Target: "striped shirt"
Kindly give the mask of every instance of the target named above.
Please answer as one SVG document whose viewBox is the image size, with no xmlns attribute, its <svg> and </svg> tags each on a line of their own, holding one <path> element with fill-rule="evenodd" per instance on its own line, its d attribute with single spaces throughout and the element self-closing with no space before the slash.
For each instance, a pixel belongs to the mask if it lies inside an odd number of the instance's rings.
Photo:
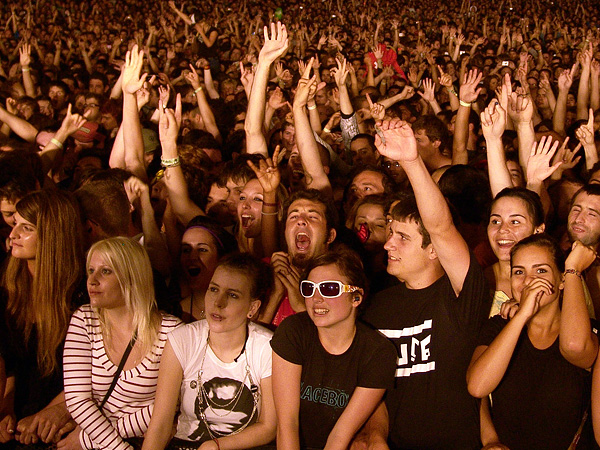
<svg viewBox="0 0 600 450">
<path fill-rule="evenodd" d="M 160 358 L 167 340 L 167 334 L 181 324 L 180 320 L 172 316 L 163 315 L 158 337 L 152 349 L 137 366 L 129 370 L 123 370 L 113 391 L 101 411 L 99 407 L 113 380 L 117 367 L 107 356 L 98 316 L 89 305 L 84 305 L 73 314 L 65 341 L 64 360 L 64 384 L 66 404 L 73 418 L 81 426 L 80 442 L 84 449 L 130 450 L 131 446 L 122 439 L 144 435 L 150 422 L 154 401 L 157 382 Z"/>
</svg>

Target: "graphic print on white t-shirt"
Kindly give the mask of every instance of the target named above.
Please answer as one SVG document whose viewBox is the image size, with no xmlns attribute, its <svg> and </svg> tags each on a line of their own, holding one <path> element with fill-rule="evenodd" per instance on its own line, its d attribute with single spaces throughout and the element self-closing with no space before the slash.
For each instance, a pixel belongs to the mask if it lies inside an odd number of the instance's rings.
<svg viewBox="0 0 600 450">
<path fill-rule="evenodd" d="M 205 393 L 208 398 L 207 402 L 197 381 L 193 380 L 190 384 L 190 389 L 197 389 L 197 394 L 194 404 L 194 408 L 198 423 L 197 429 L 187 437 L 193 441 L 211 439 L 211 434 L 217 436 L 232 434 L 247 424 L 255 423 L 258 415 L 254 410 L 254 400 L 250 389 L 239 381 L 229 378 L 215 377 L 203 383 Z M 210 434 L 202 418 L 203 414 L 210 429 Z"/>
<path fill-rule="evenodd" d="M 398 350 L 399 354 L 397 362 L 396 377 L 408 377 L 416 373 L 430 372 L 435 370 L 435 361 L 431 360 L 430 344 L 433 322 L 430 318 L 419 325 L 398 330 L 384 329 L 378 330 L 383 334 L 390 339 L 392 339 Z"/>
</svg>

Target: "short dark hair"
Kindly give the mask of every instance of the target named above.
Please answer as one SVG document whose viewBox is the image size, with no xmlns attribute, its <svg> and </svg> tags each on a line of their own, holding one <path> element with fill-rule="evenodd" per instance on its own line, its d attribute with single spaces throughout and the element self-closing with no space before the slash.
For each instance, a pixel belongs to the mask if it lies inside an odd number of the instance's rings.
<svg viewBox="0 0 600 450">
<path fill-rule="evenodd" d="M 510 255 L 511 268 L 513 264 L 513 259 L 517 252 L 526 247 L 533 246 L 545 248 L 549 250 L 556 265 L 560 272 L 564 272 L 565 268 L 565 256 L 557 241 L 549 235 L 545 233 L 537 233 L 539 234 L 534 234 L 527 237 L 518 242 L 511 250 Z"/>
<path fill-rule="evenodd" d="M 304 271 L 301 277 L 302 280 L 306 280 L 310 272 L 314 269 L 321 266 L 334 265 L 338 267 L 340 271 L 348 280 L 351 285 L 359 287 L 366 291 L 368 282 L 361 259 L 357 253 L 349 249 L 343 247 L 330 251 L 311 259 Z"/>
<path fill-rule="evenodd" d="M 268 297 L 274 283 L 274 278 L 273 271 L 270 265 L 264 262 L 260 259 L 248 253 L 233 253 L 222 258 L 217 265 L 217 267 L 225 267 L 243 273 L 248 277 L 252 284 L 250 290 L 251 299 L 257 299 L 261 301 L 260 311 L 265 307 L 268 301 Z"/>
<path fill-rule="evenodd" d="M 532 224 L 536 227 L 538 227 L 544 223 L 544 212 L 540 197 L 537 193 L 525 188 L 519 187 L 514 187 L 510 188 L 505 188 L 498 193 L 491 203 L 489 212 L 491 215 L 491 210 L 496 202 L 500 199 L 506 197 L 521 199 L 525 204 L 527 210 L 531 217 Z"/>
<path fill-rule="evenodd" d="M 336 208 L 332 200 L 317 189 L 306 189 L 297 191 L 290 195 L 286 200 L 283 208 L 284 218 L 287 218 L 289 209 L 292 203 L 298 200 L 307 200 L 322 204 L 325 208 L 325 214 L 327 230 L 337 229 L 339 220 Z"/>
<path fill-rule="evenodd" d="M 573 207 L 575 200 L 580 193 L 584 193 L 591 196 L 600 196 L 600 184 L 597 184 L 593 183 L 591 184 L 587 184 L 580 188 L 573 196 L 570 203 L 570 209 Z"/>
<path fill-rule="evenodd" d="M 393 206 L 389 212 L 389 214 L 394 221 L 412 221 L 417 224 L 419 233 L 422 235 L 422 248 L 426 248 L 431 243 L 431 239 L 430 235 L 424 226 L 418 209 L 416 198 L 413 193 L 403 197 Z"/>
<path fill-rule="evenodd" d="M 420 116 L 414 123 L 412 127 L 415 133 L 420 130 L 423 130 L 431 142 L 440 141 L 439 151 L 441 152 L 448 147 L 449 139 L 449 133 L 447 127 L 442 120 L 435 116 L 430 115 Z"/>
</svg>

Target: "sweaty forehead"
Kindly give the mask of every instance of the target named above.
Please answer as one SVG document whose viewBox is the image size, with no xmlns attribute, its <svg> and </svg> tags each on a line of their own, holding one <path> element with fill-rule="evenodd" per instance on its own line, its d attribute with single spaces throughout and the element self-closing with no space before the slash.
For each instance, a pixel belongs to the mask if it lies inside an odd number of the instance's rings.
<svg viewBox="0 0 600 450">
<path fill-rule="evenodd" d="M 292 212 L 313 212 L 325 217 L 325 207 L 322 203 L 315 201 L 307 199 L 300 199 L 291 203 L 288 209 L 288 218 Z"/>
<path fill-rule="evenodd" d="M 585 192 L 581 192 L 574 198 L 572 206 L 578 206 L 596 210 L 600 212 L 600 196 L 595 195 L 591 195 Z"/>
</svg>

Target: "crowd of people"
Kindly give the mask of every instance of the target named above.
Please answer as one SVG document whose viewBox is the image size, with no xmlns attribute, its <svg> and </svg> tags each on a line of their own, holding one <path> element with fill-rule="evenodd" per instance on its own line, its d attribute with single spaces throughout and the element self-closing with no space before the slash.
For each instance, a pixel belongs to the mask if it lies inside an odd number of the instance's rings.
<svg viewBox="0 0 600 450">
<path fill-rule="evenodd" d="M 364 0 L 277 3 L 249 0 L 225 2 L 27 0 L 0 4 L 0 260 L 0 444 L 8 449 L 109 450 L 355 449 L 430 449 L 541 450 L 596 449 L 600 440 L 600 367 L 597 319 L 600 314 L 600 14 L 592 1 L 503 0 L 499 3 Z"/>
</svg>

